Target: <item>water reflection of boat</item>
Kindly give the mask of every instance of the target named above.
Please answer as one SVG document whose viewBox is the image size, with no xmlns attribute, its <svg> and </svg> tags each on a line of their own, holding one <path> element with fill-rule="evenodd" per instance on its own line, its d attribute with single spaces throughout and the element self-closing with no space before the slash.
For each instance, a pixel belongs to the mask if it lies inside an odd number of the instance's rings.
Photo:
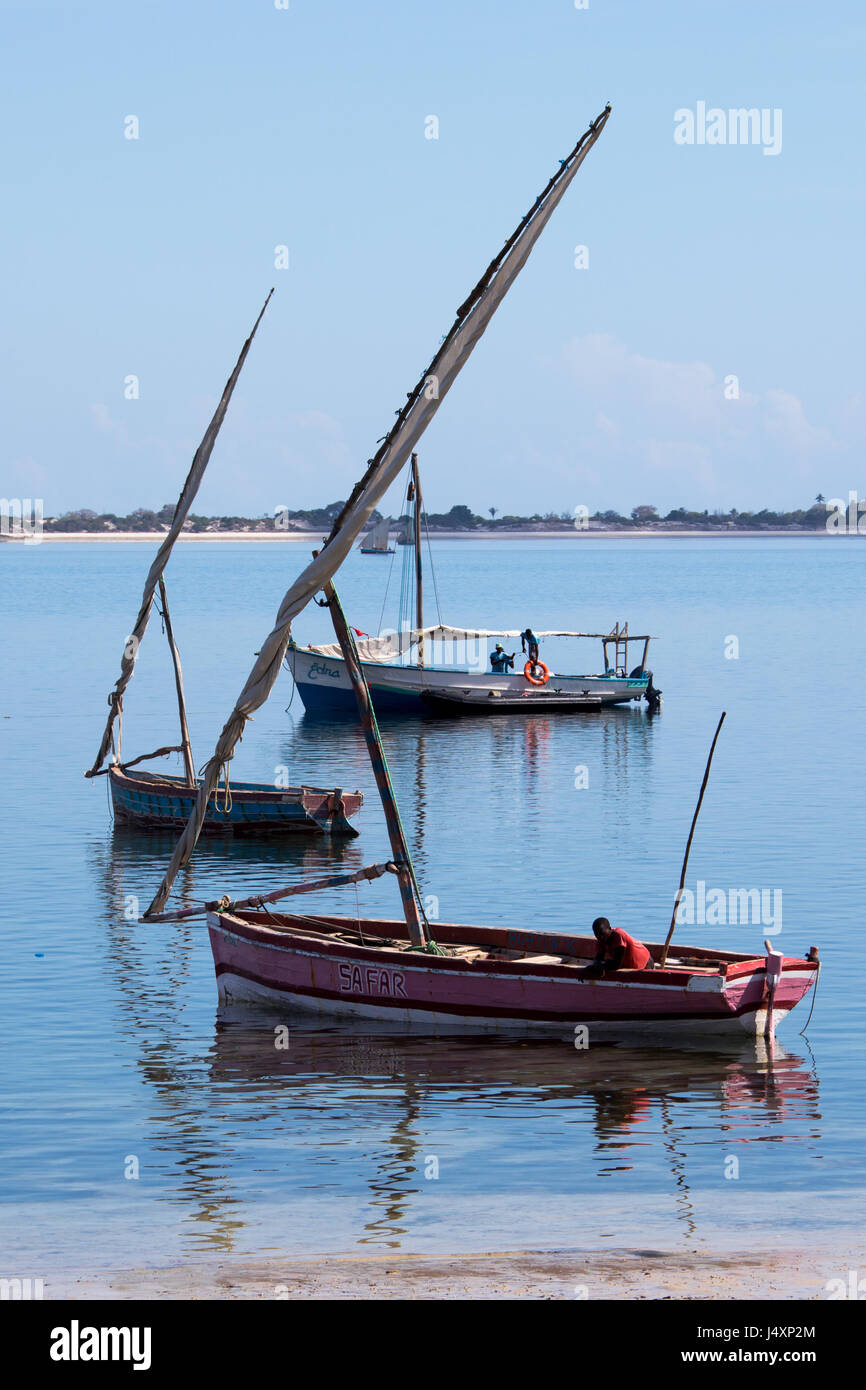
<svg viewBox="0 0 866 1390">
<path fill-rule="evenodd" d="M 252 1003 L 221 1001 L 215 1012 L 213 1061 L 236 1069 L 240 1078 L 284 1074 L 287 1067 L 312 1080 L 330 1074 L 452 1082 L 502 1085 L 524 1082 L 539 1094 L 561 1084 L 584 1088 L 633 1080 L 636 1084 L 678 1093 L 679 1101 L 692 1103 L 694 1086 L 700 1087 L 709 1075 L 718 1079 L 720 1099 L 723 1083 L 733 1076 L 746 1088 L 740 1093 L 723 1089 L 736 1104 L 748 1097 L 766 1099 L 771 1085 L 817 1096 L 817 1083 L 804 1058 L 761 1036 L 637 1045 L 613 1041 L 586 1047 L 545 1040 L 528 1040 L 518 1033 L 485 1039 L 451 1034 L 436 1049 L 429 1046 L 431 1034 L 405 1033 L 401 1028 L 359 1023 L 338 1026 L 323 1020 L 302 1020 L 290 1029 L 290 1046 L 273 1056 L 273 1047 L 262 1050 L 262 1037 L 274 1037 L 273 1014 Z"/>
<path fill-rule="evenodd" d="M 303 880 L 311 874 L 344 866 L 350 868 L 360 862 L 360 853 L 354 840 L 339 838 L 333 840 L 303 837 L 280 843 L 272 839 L 257 841 L 210 837 L 202 842 L 195 863 L 183 867 L 178 896 L 180 904 L 191 905 L 196 899 L 196 886 L 212 875 L 218 875 L 221 882 L 248 880 L 251 870 L 263 885 L 292 878 Z M 116 822 L 105 845 L 96 854 L 103 862 L 102 876 L 111 914 L 122 913 L 128 895 L 138 893 L 176 844 L 174 835 L 167 829 L 134 830 Z"/>
<path fill-rule="evenodd" d="M 572 726 L 539 713 L 517 721 L 481 721 L 462 731 L 461 740 L 454 740 L 450 721 L 409 717 L 402 719 L 399 739 L 393 739 L 388 750 L 389 765 L 422 884 L 436 868 L 433 862 L 444 819 L 436 817 L 436 785 L 458 787 L 472 797 L 479 842 L 496 831 L 505 796 L 508 815 L 519 814 L 526 856 L 554 827 L 546 810 L 560 800 L 563 787 L 587 785 L 591 771 L 593 786 L 604 784 L 605 796 L 594 804 L 610 834 L 624 837 L 641 853 L 648 836 L 645 802 L 633 794 L 635 776 L 646 790 L 651 786 L 652 762 L 657 728 L 638 708 L 622 707 L 602 713 L 585 735 L 576 751 Z M 302 713 L 292 722 L 281 747 L 280 758 L 286 765 L 298 759 L 302 746 L 313 763 L 323 762 L 326 777 L 330 766 L 342 767 L 358 786 L 369 773 L 369 760 L 360 728 L 344 720 L 329 726 Z M 545 804 L 544 816 L 527 814 L 533 800 Z M 583 810 L 578 796 L 575 810 Z"/>
<path fill-rule="evenodd" d="M 586 1047 L 525 1038 L 517 1034 L 486 1039 L 451 1034 L 431 1049 L 429 1036 L 379 1027 L 305 1022 L 291 1029 L 285 1051 L 273 1049 L 274 1017 L 252 1004 L 222 1002 L 217 1008 L 211 1077 L 257 1085 L 291 1075 L 301 1086 L 339 1075 L 439 1084 L 520 1087 L 523 1095 L 549 1099 L 553 1094 L 606 1096 L 613 1091 L 647 1097 L 653 1102 L 666 1095 L 673 1105 L 699 1103 L 702 1092 L 729 1108 L 769 1103 L 777 1119 L 789 1103 L 804 1116 L 817 1119 L 818 1082 L 802 1057 L 786 1051 L 774 1040 L 761 1038 L 699 1043 L 687 1040 L 671 1045 L 635 1046 L 617 1042 Z M 622 1108 L 626 1122 L 631 1108 L 630 1101 Z"/>
<path fill-rule="evenodd" d="M 366 1145 L 371 1214 L 357 1243 L 399 1248 L 416 1229 L 415 1218 L 423 1211 L 429 1129 L 446 1114 L 448 1131 L 460 1131 L 460 1114 L 476 1114 L 487 1105 L 526 1116 L 528 1107 L 552 1108 L 570 1123 L 588 1122 L 595 1137 L 586 1177 L 614 1177 L 635 1168 L 639 1146 L 642 1164 L 653 1158 L 667 1172 L 675 1218 L 687 1237 L 700 1239 L 701 1231 L 688 1172 L 696 1114 L 703 1132 L 707 1112 L 718 1114 L 717 1143 L 727 1150 L 734 1129 L 741 1144 L 774 1138 L 808 1144 L 819 1116 L 818 1081 L 803 1059 L 761 1039 L 728 1047 L 629 1048 L 618 1044 L 582 1052 L 570 1047 L 507 1039 L 483 1040 L 452 1037 L 430 1048 L 422 1036 L 311 1027 L 292 1031 L 286 1049 L 277 1051 L 260 1013 L 246 1005 L 220 1006 L 209 1075 L 221 1092 L 231 1089 L 251 1126 L 290 1126 L 311 1107 L 337 1109 L 343 1120 L 336 1130 L 358 1136 L 370 1127 L 379 1138 Z"/>
</svg>

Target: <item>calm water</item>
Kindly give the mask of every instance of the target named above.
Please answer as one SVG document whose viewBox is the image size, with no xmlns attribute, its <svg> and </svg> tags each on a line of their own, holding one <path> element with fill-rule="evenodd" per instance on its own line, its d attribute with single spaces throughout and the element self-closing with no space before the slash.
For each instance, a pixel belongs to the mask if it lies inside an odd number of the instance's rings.
<svg viewBox="0 0 866 1390">
<path fill-rule="evenodd" d="M 746 1044 L 734 1051 L 598 1048 L 580 1054 L 565 1043 L 420 1039 L 295 1028 L 288 1051 L 275 1051 L 272 1016 L 219 1012 L 208 943 L 201 925 L 141 926 L 122 915 L 130 894 L 148 903 L 173 845 L 169 837 L 112 831 L 104 778 L 86 782 L 152 549 L 148 544 L 0 546 L 3 810 L 2 1128 L 3 1274 L 49 1276 L 52 1269 L 176 1261 L 202 1254 L 660 1245 L 701 1249 L 810 1231 L 833 1239 L 862 1217 L 864 1063 L 862 930 L 864 585 L 866 548 L 855 541 L 822 539 L 720 541 L 441 543 L 434 545 L 443 618 L 462 625 L 609 628 L 617 618 L 660 637 L 650 661 L 666 701 L 658 718 L 632 707 L 595 716 L 385 723 L 383 733 L 420 880 L 444 919 L 582 929 L 600 912 L 646 939 L 663 938 L 707 748 L 721 708 L 728 713 L 691 858 L 691 886 L 781 889 L 784 921 L 775 940 L 792 954 L 818 943 L 825 966 L 807 1042 L 802 1008 L 781 1029 L 775 1059 Z M 176 889 L 181 901 L 271 888 L 338 864 L 352 867 L 387 855 L 383 820 L 357 729 L 306 720 L 287 676 L 248 729 L 232 769 L 236 778 L 267 779 L 284 763 L 297 779 L 361 787 L 368 798 L 351 845 L 302 840 L 277 846 L 204 842 Z M 169 567 L 169 597 L 184 664 L 196 761 L 203 762 L 268 630 L 280 596 L 306 556 L 305 547 L 224 543 L 181 547 Z M 175 741 L 174 686 L 158 621 L 153 620 L 126 703 L 125 756 Z M 352 557 L 339 583 L 352 622 L 377 630 L 387 561 Z M 759 951 L 766 929 L 759 924 L 687 927 L 685 939 Z M 391 880 L 358 889 L 360 910 L 399 915 Z M 326 614 L 316 609 L 299 620 L 297 640 L 329 640 Z M 354 912 L 355 890 L 321 896 L 322 908 Z M 598 669 L 594 645 L 578 660 L 553 658 L 560 669 Z M 739 659 L 725 659 L 728 638 L 739 639 Z M 589 787 L 574 789 L 577 767 L 587 768 Z M 123 1176 L 132 1155 L 140 1177 Z"/>
</svg>

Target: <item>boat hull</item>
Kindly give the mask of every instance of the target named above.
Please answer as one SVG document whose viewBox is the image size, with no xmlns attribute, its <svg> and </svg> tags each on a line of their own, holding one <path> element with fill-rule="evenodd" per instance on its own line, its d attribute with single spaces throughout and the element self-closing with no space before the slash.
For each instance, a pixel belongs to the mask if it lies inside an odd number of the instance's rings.
<svg viewBox="0 0 866 1390">
<path fill-rule="evenodd" d="M 542 692 L 531 686 L 521 673 L 487 673 L 362 662 L 362 666 L 377 714 L 431 715 L 440 712 L 444 701 L 452 712 L 458 712 L 465 700 L 505 697 L 520 711 L 524 695 L 527 699 L 526 707 L 556 709 L 555 697 L 589 697 L 593 703 L 582 708 L 621 704 L 642 699 L 648 690 L 648 678 L 636 678 L 553 674 Z M 344 660 L 294 648 L 288 652 L 289 667 L 305 709 L 309 715 L 357 715 L 357 703 Z M 582 707 L 565 698 L 562 709 Z M 536 694 L 546 696 L 547 704 L 535 699 Z"/>
<path fill-rule="evenodd" d="M 257 835 L 265 834 L 316 833 L 353 837 L 359 835 L 348 820 L 358 812 L 363 801 L 362 793 L 308 787 L 291 787 L 283 789 L 259 783 L 230 783 L 230 800 L 225 808 L 224 786 L 220 785 L 217 796 L 209 801 L 202 831 Z M 195 801 L 196 789 L 188 787 L 182 780 L 158 774 L 125 772 L 113 767 L 108 771 L 115 821 L 144 828 L 182 827 L 186 824 Z"/>
<path fill-rule="evenodd" d="M 425 692 L 424 702 L 437 714 L 451 716 L 485 716 L 520 713 L 557 712 L 588 713 L 600 711 L 602 703 L 598 695 L 559 695 L 542 690 L 532 689 L 518 695 L 505 695 L 495 690 L 486 695 L 472 693 L 468 695 L 453 693 L 446 694 Z"/>
<path fill-rule="evenodd" d="M 437 923 L 437 939 L 443 944 L 460 941 L 465 955 L 434 956 L 405 950 L 402 923 L 332 918 L 264 917 L 261 913 L 212 913 L 207 917 L 220 999 L 253 1002 L 283 1011 L 348 1019 L 377 1020 L 413 1031 L 517 1032 L 573 1037 L 576 1026 L 585 1024 L 589 1038 L 773 1034 L 778 1023 L 811 989 L 818 968 L 814 962 L 785 957 L 771 1000 L 765 958 L 688 948 L 707 964 L 624 972 L 600 980 L 579 975 L 596 948 L 594 939 Z M 343 939 L 360 928 L 365 944 Z M 375 943 L 387 934 L 390 945 Z M 513 948 L 524 942 L 519 958 Z"/>
</svg>

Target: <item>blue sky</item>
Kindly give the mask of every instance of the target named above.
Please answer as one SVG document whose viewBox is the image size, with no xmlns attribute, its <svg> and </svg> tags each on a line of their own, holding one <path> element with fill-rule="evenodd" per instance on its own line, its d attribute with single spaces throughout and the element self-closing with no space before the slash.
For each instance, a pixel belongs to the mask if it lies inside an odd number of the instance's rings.
<svg viewBox="0 0 866 1390">
<path fill-rule="evenodd" d="M 270 285 L 277 286 L 224 427 L 196 510 L 254 515 L 342 499 L 453 319 L 453 311 L 587 124 L 610 100 L 613 117 L 421 445 L 426 498 L 431 511 L 459 503 L 519 512 L 614 506 L 788 507 L 866 487 L 863 464 L 863 176 L 866 10 L 853 0 L 818 4 L 791 0 L 593 0 L 581 11 L 569 0 L 443 0 L 432 6 L 385 0 L 291 1 L 286 12 L 269 0 L 33 4 L 3 3 L 3 179 L 2 494 L 44 498 L 46 515 L 81 506 L 120 511 L 173 501 L 219 392 Z M 753 145 L 676 145 L 674 111 L 707 107 L 782 110 L 782 149 L 774 156 Z M 289 246 L 289 270 L 274 269 L 274 246 Z M 140 139 L 124 139 L 126 116 L 138 116 Z M 124 399 L 124 380 L 139 377 L 139 400 Z M 589 247 L 589 268 L 575 269 L 575 246 Z M 724 398 L 726 376 L 738 377 L 740 399 Z M 425 139 L 427 116 L 439 118 L 439 139 Z"/>
</svg>

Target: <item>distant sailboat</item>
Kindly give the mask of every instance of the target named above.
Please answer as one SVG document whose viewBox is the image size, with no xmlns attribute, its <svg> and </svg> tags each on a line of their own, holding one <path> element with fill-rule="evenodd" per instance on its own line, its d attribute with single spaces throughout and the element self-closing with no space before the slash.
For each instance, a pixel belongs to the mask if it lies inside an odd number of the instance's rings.
<svg viewBox="0 0 866 1390">
<path fill-rule="evenodd" d="M 389 546 L 391 518 L 384 518 L 377 523 L 370 530 L 364 538 L 364 542 L 359 548 L 362 554 L 394 554 L 393 548 Z"/>
</svg>

